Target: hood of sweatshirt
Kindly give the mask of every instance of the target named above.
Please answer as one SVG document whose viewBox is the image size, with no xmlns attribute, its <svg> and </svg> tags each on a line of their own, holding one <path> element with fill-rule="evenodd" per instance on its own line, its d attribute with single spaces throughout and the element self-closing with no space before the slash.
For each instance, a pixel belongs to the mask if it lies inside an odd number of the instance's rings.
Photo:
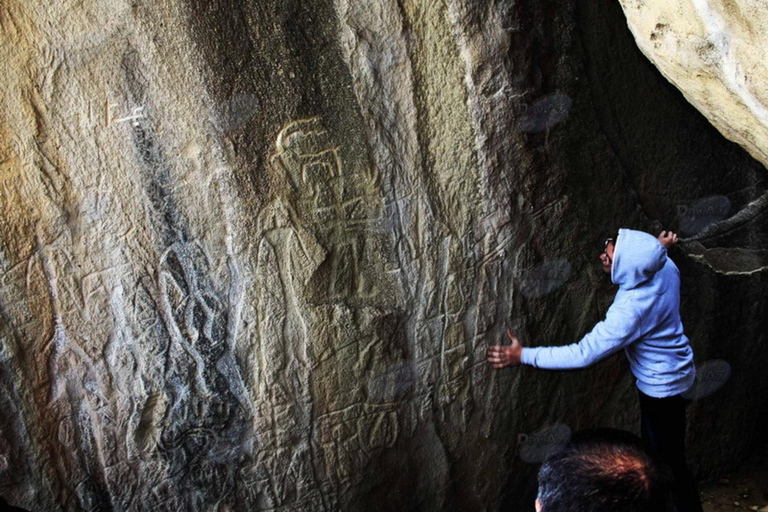
<svg viewBox="0 0 768 512">
<path fill-rule="evenodd" d="M 627 290 L 636 288 L 651 280 L 664 266 L 667 260 L 667 250 L 654 236 L 644 232 L 626 229 L 620 229 L 615 245 L 611 275 L 612 282 Z"/>
</svg>

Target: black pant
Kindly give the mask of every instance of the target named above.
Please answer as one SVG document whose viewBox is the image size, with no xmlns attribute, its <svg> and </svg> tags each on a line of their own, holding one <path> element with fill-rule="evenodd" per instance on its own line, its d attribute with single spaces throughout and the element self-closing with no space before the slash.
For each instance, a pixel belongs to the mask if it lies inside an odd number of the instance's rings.
<svg viewBox="0 0 768 512">
<path fill-rule="evenodd" d="M 670 397 L 660 398 L 650 397 L 639 391 L 641 415 L 641 433 L 646 449 L 655 454 L 671 468 L 675 480 L 674 484 L 675 502 L 679 512 L 703 512 L 697 487 L 688 468 L 685 458 L 685 442 L 686 422 L 685 407 L 689 402 L 678 395 Z"/>
</svg>

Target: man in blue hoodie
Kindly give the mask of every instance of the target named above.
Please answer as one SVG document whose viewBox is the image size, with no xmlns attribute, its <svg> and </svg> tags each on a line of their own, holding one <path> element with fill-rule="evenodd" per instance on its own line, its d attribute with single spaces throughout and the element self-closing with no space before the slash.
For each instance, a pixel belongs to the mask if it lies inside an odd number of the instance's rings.
<svg viewBox="0 0 768 512">
<path fill-rule="evenodd" d="M 621 229 L 615 241 L 609 238 L 601 258 L 603 268 L 620 288 L 604 319 L 577 343 L 564 346 L 524 347 L 511 332 L 507 332 L 511 345 L 490 346 L 486 359 L 496 369 L 524 364 L 544 369 L 561 370 L 587 367 L 623 348 L 628 359 L 639 392 L 641 412 L 641 432 L 643 440 L 649 450 L 658 454 L 671 468 L 675 476 L 676 505 L 681 512 L 702 512 L 699 495 L 686 463 L 684 453 L 686 400 L 680 395 L 693 386 L 696 374 L 691 346 L 683 331 L 679 310 L 680 296 L 680 276 L 676 265 L 667 256 L 667 250 L 677 242 L 677 235 L 663 231 L 658 238 L 640 231 Z"/>
</svg>

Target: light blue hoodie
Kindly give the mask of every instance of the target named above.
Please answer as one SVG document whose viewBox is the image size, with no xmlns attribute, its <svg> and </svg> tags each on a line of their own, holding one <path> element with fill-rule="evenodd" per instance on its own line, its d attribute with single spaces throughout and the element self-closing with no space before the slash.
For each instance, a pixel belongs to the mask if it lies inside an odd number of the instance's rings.
<svg viewBox="0 0 768 512">
<path fill-rule="evenodd" d="M 577 343 L 565 346 L 524 348 L 522 352 L 522 363 L 545 369 L 570 369 L 587 367 L 624 347 L 639 390 L 652 397 L 666 397 L 684 393 L 695 381 L 695 371 L 692 349 L 683 329 L 679 314 L 680 284 L 679 270 L 668 256 L 666 249 L 655 237 L 643 232 L 621 229 L 615 244 L 611 278 L 620 288 L 604 319 Z"/>
</svg>

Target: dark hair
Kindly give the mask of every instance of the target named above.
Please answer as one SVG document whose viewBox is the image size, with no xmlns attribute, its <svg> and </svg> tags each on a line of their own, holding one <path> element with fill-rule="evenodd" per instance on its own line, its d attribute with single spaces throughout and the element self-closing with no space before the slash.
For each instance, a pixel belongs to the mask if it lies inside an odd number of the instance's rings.
<svg viewBox="0 0 768 512">
<path fill-rule="evenodd" d="M 575 434 L 567 446 L 544 461 L 538 476 L 539 486 L 538 497 L 543 512 L 666 512 L 674 510 L 671 489 L 672 478 L 670 470 L 646 453 L 640 440 L 631 433 L 612 429 L 596 429 Z"/>
</svg>

